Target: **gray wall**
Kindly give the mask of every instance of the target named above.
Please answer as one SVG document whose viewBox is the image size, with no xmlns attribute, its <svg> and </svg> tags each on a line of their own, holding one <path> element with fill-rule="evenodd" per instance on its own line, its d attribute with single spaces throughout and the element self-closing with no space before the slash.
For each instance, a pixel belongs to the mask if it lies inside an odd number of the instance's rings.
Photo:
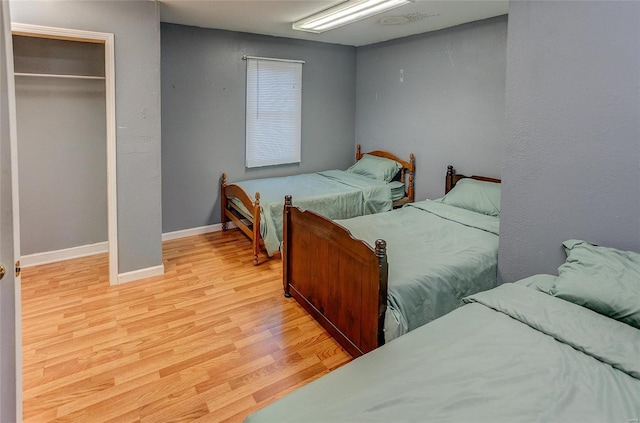
<svg viewBox="0 0 640 423">
<path fill-rule="evenodd" d="M 120 273 L 156 266 L 162 264 L 161 236 L 160 111 L 160 40 L 159 7 L 156 2 L 139 1 L 13 1 L 11 5 L 12 19 L 15 22 L 114 33 L 115 37 L 118 199 L 118 235 L 119 269 Z"/>
<path fill-rule="evenodd" d="M 560 242 L 573 238 L 618 248 L 640 251 L 640 2 L 559 2 L 517 1 L 510 3 L 506 101 L 506 138 L 504 154 L 499 261 L 499 276 L 507 283 L 535 273 L 556 273 L 557 268 L 565 259 Z"/>
<path fill-rule="evenodd" d="M 162 24 L 162 177 L 163 231 L 168 232 L 220 223 L 220 203 L 219 180 L 222 173 L 226 171 L 229 181 L 286 175 L 336 168 L 346 168 L 355 161 L 354 133 L 355 127 L 355 48 L 321 43 L 169 24 Z M 252 169 L 245 169 L 245 89 L 246 65 L 242 55 L 248 55 L 303 60 L 302 119 L 302 159 L 301 164 Z"/>
<path fill-rule="evenodd" d="M 21 251 L 23 255 L 52 251 L 107 241 L 107 194 L 105 97 L 104 80 L 89 80 L 16 77 L 16 94 L 20 203 Z"/>
<path fill-rule="evenodd" d="M 504 136 L 504 105 L 507 27 L 507 17 L 503 16 L 452 28 L 359 48 L 357 54 L 356 142 L 366 150 L 380 148 L 389 150 L 403 158 L 415 152 L 417 165 L 416 186 L 416 199 L 435 198 L 444 195 L 444 177 L 447 164 L 453 164 L 460 173 L 470 173 L 500 177 Z M 405 80 L 399 81 L 401 69 Z"/>
</svg>

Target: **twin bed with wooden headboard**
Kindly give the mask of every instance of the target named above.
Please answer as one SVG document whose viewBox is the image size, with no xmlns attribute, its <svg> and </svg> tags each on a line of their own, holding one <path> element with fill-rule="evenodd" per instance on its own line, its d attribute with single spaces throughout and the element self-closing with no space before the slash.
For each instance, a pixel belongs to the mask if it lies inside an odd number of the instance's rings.
<svg viewBox="0 0 640 423">
<path fill-rule="evenodd" d="M 347 170 L 333 170 L 282 177 L 249 180 L 228 184 L 226 174 L 222 175 L 221 182 L 222 210 L 222 226 L 224 231 L 227 227 L 227 222 L 232 222 L 252 240 L 253 254 L 253 264 L 258 265 L 261 244 L 265 248 L 267 255 L 271 256 L 279 251 L 282 238 L 282 219 L 284 198 L 286 194 L 293 196 L 296 205 L 307 210 L 312 210 L 331 219 L 341 219 L 387 211 L 414 201 L 414 187 L 415 157 L 411 153 L 408 162 L 386 151 L 374 151 L 364 154 L 358 144 L 356 154 L 356 163 Z"/>
<path fill-rule="evenodd" d="M 283 245 L 282 249 L 284 290 L 286 296 L 293 296 L 352 356 L 359 356 L 458 307 L 465 296 L 494 287 L 496 283 L 500 192 L 499 180 L 486 177 L 457 175 L 450 165 L 446 177 L 446 195 L 440 200 L 416 202 L 389 212 L 343 220 L 332 221 L 311 211 L 304 211 L 292 205 L 289 196 L 285 201 Z"/>
</svg>

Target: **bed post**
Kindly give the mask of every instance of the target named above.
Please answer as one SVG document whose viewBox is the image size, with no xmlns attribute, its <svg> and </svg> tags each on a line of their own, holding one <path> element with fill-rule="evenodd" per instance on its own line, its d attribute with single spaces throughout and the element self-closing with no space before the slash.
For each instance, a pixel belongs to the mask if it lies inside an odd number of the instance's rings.
<svg viewBox="0 0 640 423">
<path fill-rule="evenodd" d="M 455 172 L 452 165 L 448 165 L 447 168 L 446 178 L 445 185 L 445 194 L 449 192 L 452 189 L 453 185 L 453 176 Z"/>
<path fill-rule="evenodd" d="M 223 232 L 227 229 L 227 220 L 226 211 L 227 207 L 226 184 L 226 173 L 222 173 L 221 182 L 221 222 Z"/>
<path fill-rule="evenodd" d="M 288 257 L 287 246 L 289 243 L 289 227 L 290 209 L 292 206 L 292 195 L 286 195 L 285 198 L 283 216 L 283 239 L 281 247 L 281 254 L 283 265 L 283 280 L 284 296 L 289 299 L 291 296 L 289 289 L 288 266 Z"/>
<path fill-rule="evenodd" d="M 260 196 L 259 192 L 256 192 L 255 197 L 253 214 L 254 218 L 253 227 L 253 251 L 254 255 L 253 260 L 253 265 L 256 266 L 259 264 L 258 257 L 259 253 L 260 241 L 260 215 L 261 217 L 260 208 Z"/>
<path fill-rule="evenodd" d="M 408 192 L 407 193 L 410 200 L 410 202 L 414 202 L 414 183 L 415 161 L 415 157 L 413 153 L 411 153 L 410 156 L 410 164 L 411 166 L 409 170 Z"/>
<path fill-rule="evenodd" d="M 378 258 L 379 276 L 378 325 L 378 346 L 382 346 L 385 342 L 384 327 L 385 315 L 387 307 L 387 296 L 388 274 L 388 266 L 386 248 L 386 241 L 379 239 L 375 241 L 375 254 Z"/>
<path fill-rule="evenodd" d="M 363 156 L 361 152 L 361 145 L 359 144 L 357 144 L 356 149 L 356 161 L 360 160 L 362 157 Z"/>
</svg>

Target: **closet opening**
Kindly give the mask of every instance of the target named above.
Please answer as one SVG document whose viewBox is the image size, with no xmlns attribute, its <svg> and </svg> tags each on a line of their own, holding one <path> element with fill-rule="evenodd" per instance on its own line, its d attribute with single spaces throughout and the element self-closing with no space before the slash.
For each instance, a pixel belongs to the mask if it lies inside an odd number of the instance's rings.
<svg viewBox="0 0 640 423">
<path fill-rule="evenodd" d="M 107 252 L 109 257 L 109 284 L 118 284 L 116 175 L 115 102 L 113 34 L 108 34 L 12 23 L 16 96 L 21 249 L 21 266 L 26 267 Z"/>
</svg>

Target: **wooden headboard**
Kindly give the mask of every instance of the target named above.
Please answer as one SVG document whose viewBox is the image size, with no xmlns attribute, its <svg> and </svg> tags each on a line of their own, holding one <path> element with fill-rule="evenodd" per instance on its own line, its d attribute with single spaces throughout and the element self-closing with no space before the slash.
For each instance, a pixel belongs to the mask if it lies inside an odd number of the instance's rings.
<svg viewBox="0 0 640 423">
<path fill-rule="evenodd" d="M 409 161 L 406 161 L 389 152 L 380 150 L 374 150 L 376 151 L 367 152 L 366 154 L 393 160 L 399 163 L 403 167 L 398 173 L 400 182 L 408 181 L 407 186 L 407 197 L 409 197 L 410 202 L 414 202 L 414 185 L 415 163 L 415 157 L 413 153 L 410 154 Z M 360 144 L 358 144 L 356 151 L 356 160 L 360 160 L 365 153 L 362 153 Z"/>
<path fill-rule="evenodd" d="M 484 181 L 497 183 L 501 183 L 501 180 L 499 179 L 489 177 L 474 175 L 470 176 L 466 176 L 461 174 L 456 174 L 455 170 L 452 165 L 448 165 L 447 170 L 445 184 L 445 194 L 449 192 L 455 185 L 458 181 L 464 178 L 469 178 Z"/>
</svg>

